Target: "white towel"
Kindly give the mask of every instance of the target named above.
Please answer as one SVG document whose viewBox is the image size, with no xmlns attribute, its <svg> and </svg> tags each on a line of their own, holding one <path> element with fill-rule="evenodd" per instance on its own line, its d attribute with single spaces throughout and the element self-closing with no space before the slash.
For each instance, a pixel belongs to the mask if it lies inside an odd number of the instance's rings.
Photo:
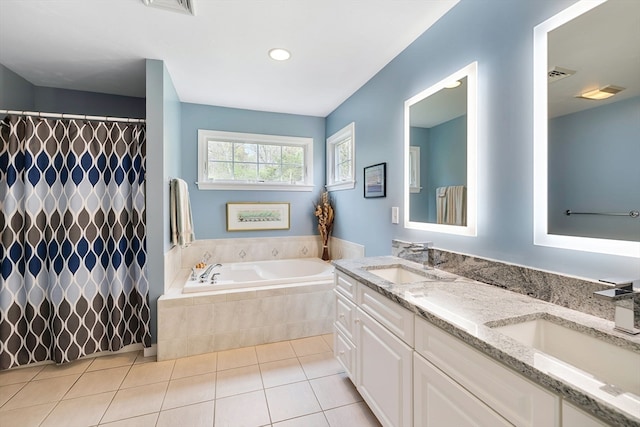
<svg viewBox="0 0 640 427">
<path fill-rule="evenodd" d="M 446 196 L 447 194 L 446 192 L 448 187 L 438 187 L 436 190 L 436 198 L 437 220 L 437 224 L 444 224 L 446 220 L 447 200 Z"/>
<path fill-rule="evenodd" d="M 172 244 L 178 244 L 184 247 L 190 245 L 195 239 L 192 216 L 187 183 L 181 179 L 172 179 L 170 185 L 170 217 L 171 239 Z"/>
<path fill-rule="evenodd" d="M 466 225 L 466 190 L 465 186 L 449 186 L 445 187 L 437 187 L 436 192 L 437 224 L 459 225 L 463 226 Z"/>
</svg>

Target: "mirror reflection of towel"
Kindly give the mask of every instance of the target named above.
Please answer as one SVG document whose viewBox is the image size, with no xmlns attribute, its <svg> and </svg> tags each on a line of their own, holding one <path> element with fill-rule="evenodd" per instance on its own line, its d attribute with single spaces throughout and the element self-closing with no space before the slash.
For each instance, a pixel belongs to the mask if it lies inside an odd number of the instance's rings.
<svg viewBox="0 0 640 427">
<path fill-rule="evenodd" d="M 459 225 L 462 226 L 466 225 L 466 190 L 465 186 L 449 186 L 445 187 L 440 187 L 436 189 L 437 224 Z"/>
<path fill-rule="evenodd" d="M 190 245 L 195 239 L 193 227 L 193 223 L 187 183 L 181 179 L 172 179 L 170 183 L 170 217 L 171 239 L 172 244 L 178 244 L 184 247 Z"/>
</svg>

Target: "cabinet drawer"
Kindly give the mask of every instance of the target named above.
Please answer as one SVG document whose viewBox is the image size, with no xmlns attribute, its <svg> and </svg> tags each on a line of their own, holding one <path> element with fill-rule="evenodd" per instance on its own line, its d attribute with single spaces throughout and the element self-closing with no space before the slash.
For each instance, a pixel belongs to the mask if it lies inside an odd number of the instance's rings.
<svg viewBox="0 0 640 427">
<path fill-rule="evenodd" d="M 334 291 L 336 298 L 336 302 L 335 307 L 336 311 L 335 318 L 336 325 L 342 328 L 343 332 L 347 338 L 353 341 L 354 337 L 355 325 L 354 321 L 355 315 L 355 304 L 347 299 L 345 296 L 336 290 Z"/>
<path fill-rule="evenodd" d="M 363 311 L 364 311 L 384 326 L 395 335 L 407 344 L 412 347 L 414 343 L 414 322 L 415 314 L 387 298 L 364 285 L 359 284 L 357 288 L 356 300 Z"/>
<path fill-rule="evenodd" d="M 343 293 L 346 296 L 353 301 L 355 301 L 355 293 L 357 281 L 354 279 L 342 273 L 336 271 L 335 276 L 335 283 L 336 289 Z"/>
<path fill-rule="evenodd" d="M 606 427 L 607 425 L 565 401 L 562 402 L 562 427 Z"/>
<path fill-rule="evenodd" d="M 415 350 L 486 404 L 512 423 L 521 426 L 559 426 L 559 398 L 529 381 L 507 368 L 421 318 L 417 317 L 416 322 Z"/>
<path fill-rule="evenodd" d="M 334 334 L 334 355 L 345 370 L 346 373 L 353 383 L 355 384 L 356 380 L 354 371 L 356 354 L 355 351 L 355 347 L 351 341 L 344 334 L 341 329 L 336 326 Z"/>
<path fill-rule="evenodd" d="M 454 381 L 425 359 L 414 352 L 414 426 L 427 427 L 452 426 L 460 427 L 485 426 L 502 426 L 506 427 L 512 425 L 490 408 Z"/>
</svg>

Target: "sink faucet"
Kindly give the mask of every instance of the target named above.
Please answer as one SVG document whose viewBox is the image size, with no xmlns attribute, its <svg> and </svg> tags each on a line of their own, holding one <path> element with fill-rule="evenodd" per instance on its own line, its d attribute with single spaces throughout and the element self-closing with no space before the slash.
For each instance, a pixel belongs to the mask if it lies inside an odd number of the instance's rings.
<svg viewBox="0 0 640 427">
<path fill-rule="evenodd" d="M 632 335 L 640 334 L 640 330 L 635 328 L 634 297 L 633 286 L 634 282 L 640 282 L 640 278 L 636 281 L 614 278 L 608 279 L 600 279 L 601 282 L 614 285 L 614 287 L 599 291 L 593 292 L 596 298 L 614 301 L 615 307 L 615 325 L 614 329 Z"/>
<path fill-rule="evenodd" d="M 210 265 L 199 277 L 199 281 L 202 283 L 206 282 L 209 278 L 210 275 L 214 268 L 223 266 L 222 265 L 218 263 L 216 264 Z"/>
</svg>

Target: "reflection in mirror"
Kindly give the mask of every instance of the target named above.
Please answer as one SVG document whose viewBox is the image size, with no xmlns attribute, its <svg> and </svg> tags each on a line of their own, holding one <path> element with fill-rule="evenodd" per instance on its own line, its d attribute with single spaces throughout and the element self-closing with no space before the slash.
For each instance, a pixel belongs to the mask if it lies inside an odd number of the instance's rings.
<svg viewBox="0 0 640 427">
<path fill-rule="evenodd" d="M 534 84 L 534 150 L 535 244 L 627 256 L 640 257 L 640 219 L 634 213 L 640 209 L 640 169 L 637 162 L 640 157 L 640 68 L 640 3 L 621 0 L 581 1 L 537 27 L 535 31 Z"/>
<path fill-rule="evenodd" d="M 476 235 L 476 173 L 476 76 L 477 64 L 473 63 L 405 102 L 405 228 L 417 229 L 467 235 Z"/>
</svg>

